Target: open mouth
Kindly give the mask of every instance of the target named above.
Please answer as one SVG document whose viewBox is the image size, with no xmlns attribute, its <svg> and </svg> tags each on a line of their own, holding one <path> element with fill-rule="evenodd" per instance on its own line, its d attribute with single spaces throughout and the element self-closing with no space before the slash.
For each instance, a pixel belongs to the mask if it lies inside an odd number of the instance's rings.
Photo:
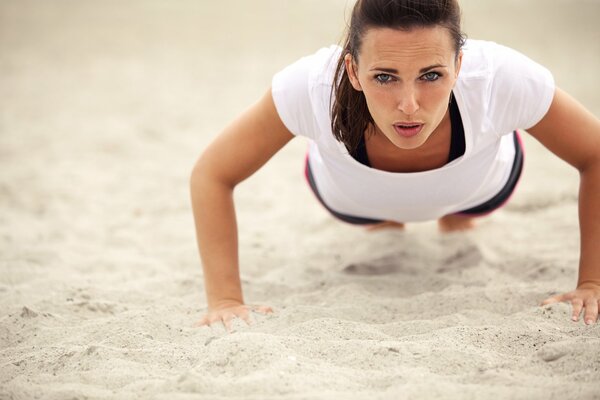
<svg viewBox="0 0 600 400">
<path fill-rule="evenodd" d="M 396 131 L 400 136 L 407 137 L 412 137 L 416 135 L 422 130 L 423 124 L 410 124 L 406 123 L 408 124 L 395 124 L 394 127 Z"/>
</svg>

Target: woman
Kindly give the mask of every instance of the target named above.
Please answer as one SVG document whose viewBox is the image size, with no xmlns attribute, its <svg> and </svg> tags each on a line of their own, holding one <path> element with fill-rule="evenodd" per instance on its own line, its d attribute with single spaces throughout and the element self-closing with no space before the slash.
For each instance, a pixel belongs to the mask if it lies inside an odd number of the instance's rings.
<svg viewBox="0 0 600 400">
<path fill-rule="evenodd" d="M 499 208 L 511 194 L 521 174 L 522 154 L 518 129 L 525 129 L 548 149 L 578 169 L 581 177 L 580 202 L 581 251 L 579 277 L 576 290 L 544 300 L 543 305 L 565 300 L 572 303 L 572 320 L 577 321 L 583 310 L 586 324 L 597 321 L 600 292 L 600 231 L 600 121 L 555 85 L 548 70 L 515 51 L 493 43 L 464 39 L 460 27 L 460 11 L 456 0 L 358 0 L 353 10 L 349 31 L 343 49 L 333 46 L 297 61 L 276 75 L 269 90 L 260 101 L 238 118 L 207 148 L 195 166 L 191 179 L 192 200 L 209 309 L 199 325 L 223 322 L 229 330 L 235 317 L 248 321 L 250 311 L 271 312 L 270 307 L 244 305 L 238 267 L 236 226 L 232 193 L 235 186 L 256 171 L 297 134 L 311 139 L 306 165 L 306 177 L 318 200 L 336 217 L 346 222 L 374 227 L 402 227 L 405 222 L 437 219 L 442 231 L 470 229 L 474 218 Z"/>
</svg>

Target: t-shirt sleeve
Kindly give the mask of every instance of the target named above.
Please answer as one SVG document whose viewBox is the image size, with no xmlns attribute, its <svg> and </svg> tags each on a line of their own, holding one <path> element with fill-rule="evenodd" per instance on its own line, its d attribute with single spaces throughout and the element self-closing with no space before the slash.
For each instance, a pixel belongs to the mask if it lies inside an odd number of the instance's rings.
<svg viewBox="0 0 600 400">
<path fill-rule="evenodd" d="M 318 136 L 318 126 L 317 119 L 313 110 L 312 86 L 311 77 L 314 73 L 314 70 L 319 67 L 319 53 L 302 58 L 275 74 L 272 80 L 272 95 L 276 109 L 282 121 L 289 131 L 295 135 L 299 135 L 314 139 Z"/>
<path fill-rule="evenodd" d="M 496 45 L 493 70 L 494 75 L 490 92 L 490 102 L 489 106 L 491 122 L 495 131 L 501 134 L 509 133 L 517 129 L 527 129 L 535 125 L 546 115 L 553 99 L 555 90 L 554 78 L 549 70 L 517 51 L 504 46 Z"/>
</svg>

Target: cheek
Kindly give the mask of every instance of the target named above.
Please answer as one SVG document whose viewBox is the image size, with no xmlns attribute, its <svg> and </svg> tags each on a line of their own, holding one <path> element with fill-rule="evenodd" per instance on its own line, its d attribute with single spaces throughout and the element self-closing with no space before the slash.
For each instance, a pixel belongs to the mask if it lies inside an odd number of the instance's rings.
<svg viewBox="0 0 600 400">
<path fill-rule="evenodd" d="M 391 107 L 395 107 L 395 98 L 392 90 L 388 88 L 381 87 L 377 86 L 363 86 L 363 92 L 365 96 L 367 104 L 371 113 L 380 113 L 385 110 L 389 109 Z"/>
<path fill-rule="evenodd" d="M 448 106 L 450 97 L 451 89 L 445 87 L 441 87 L 433 88 L 424 92 L 422 98 L 421 104 L 422 108 L 425 108 L 431 112 L 438 114 L 440 113 L 445 114 Z"/>
</svg>

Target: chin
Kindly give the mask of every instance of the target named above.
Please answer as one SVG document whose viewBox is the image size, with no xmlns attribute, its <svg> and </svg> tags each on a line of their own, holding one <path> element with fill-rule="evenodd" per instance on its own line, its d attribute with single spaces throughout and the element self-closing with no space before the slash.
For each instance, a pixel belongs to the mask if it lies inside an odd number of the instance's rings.
<svg viewBox="0 0 600 400">
<path fill-rule="evenodd" d="M 396 144 L 397 147 L 404 150 L 412 150 L 416 149 L 420 147 L 425 143 L 421 141 L 417 142 Z"/>
<path fill-rule="evenodd" d="M 430 135 L 425 136 L 422 132 L 414 137 L 410 138 L 404 138 L 399 136 L 394 132 L 395 136 L 392 142 L 395 146 L 401 149 L 408 150 L 413 150 L 418 148 L 425 144 Z"/>
</svg>

